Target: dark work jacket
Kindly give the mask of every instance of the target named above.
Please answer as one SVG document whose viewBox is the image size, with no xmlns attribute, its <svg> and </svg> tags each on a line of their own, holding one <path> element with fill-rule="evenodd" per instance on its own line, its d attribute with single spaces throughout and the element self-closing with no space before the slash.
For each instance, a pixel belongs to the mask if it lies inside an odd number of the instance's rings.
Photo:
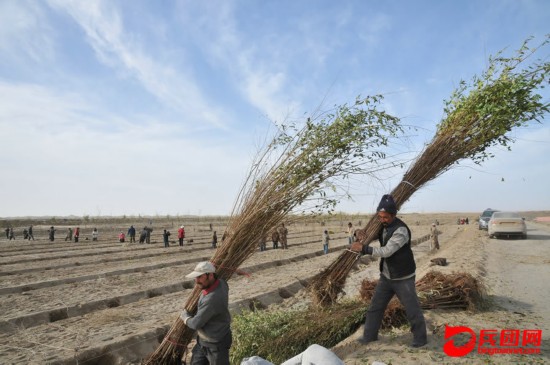
<svg viewBox="0 0 550 365">
<path fill-rule="evenodd" d="M 407 229 L 409 236 L 408 242 L 391 256 L 386 258 L 381 258 L 380 263 L 380 272 L 382 272 L 384 263 L 386 261 L 390 275 L 390 279 L 398 279 L 415 273 L 416 267 L 413 254 L 411 247 L 411 231 L 405 223 L 396 217 L 391 224 L 386 227 L 387 231 L 385 239 L 383 237 L 384 226 L 379 232 L 378 236 L 381 246 L 384 247 L 390 239 L 397 228 L 404 227 Z"/>
</svg>

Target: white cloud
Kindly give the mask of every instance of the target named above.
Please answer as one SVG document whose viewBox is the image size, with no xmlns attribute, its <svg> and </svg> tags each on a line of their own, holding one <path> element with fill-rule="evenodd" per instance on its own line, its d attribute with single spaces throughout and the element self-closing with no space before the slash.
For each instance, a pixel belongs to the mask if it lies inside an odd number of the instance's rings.
<svg viewBox="0 0 550 365">
<path fill-rule="evenodd" d="M 493 50 L 521 43 L 519 30 L 538 35 L 547 28 L 542 9 L 549 7 L 542 1 L 533 1 L 534 7 L 500 7 L 496 17 L 492 4 L 460 6 L 453 3 L 426 7 L 404 4 L 398 7 L 357 1 L 341 5 L 326 1 L 314 9 L 304 2 L 269 3 L 214 1 L 143 2 L 52 0 L 45 2 L 25 0 L 0 0 L 0 161 L 3 191 L 0 215 L 37 214 L 169 214 L 184 213 L 227 214 L 250 159 L 255 136 L 263 136 L 266 116 L 273 120 L 293 119 L 321 103 L 320 110 L 351 102 L 358 95 L 385 93 L 384 108 L 423 130 L 407 133 L 411 139 L 392 144 L 395 153 L 421 148 L 422 142 L 431 137 L 442 111 L 442 103 L 458 80 L 479 72 Z M 548 129 L 543 127 L 516 133 L 520 138 L 509 153 L 496 148 L 497 156 L 479 168 L 459 167 L 446 173 L 413 197 L 405 209 L 426 211 L 476 209 L 500 205 L 550 201 L 544 180 L 548 174 L 548 145 L 535 140 L 549 141 Z M 374 183 L 365 177 L 357 177 L 350 186 L 358 202 L 349 205 L 349 211 L 372 211 L 382 193 L 386 193 L 401 176 L 395 172 Z M 439 11 L 456 14 L 451 20 L 433 17 Z"/>
<path fill-rule="evenodd" d="M 99 60 L 107 65 L 133 77 L 140 82 L 142 86 L 166 105 L 187 116 L 191 120 L 203 122 L 222 129 L 227 128 L 223 115 L 227 114 L 218 108 L 203 95 L 198 83 L 190 72 L 181 68 L 177 70 L 172 65 L 156 62 L 155 56 L 144 51 L 144 45 L 139 44 L 124 28 L 123 23 L 117 10 L 112 2 L 99 0 L 81 1 L 49 0 L 50 4 L 56 8 L 67 12 L 84 30 L 90 43 L 97 55 Z"/>
<path fill-rule="evenodd" d="M 278 49 L 283 45 L 273 43 L 267 44 L 261 43 L 267 39 L 260 29 L 256 34 L 247 34 L 242 31 L 236 18 L 235 10 L 229 2 L 216 2 L 214 6 L 206 5 L 207 10 L 201 8 L 201 16 L 192 15 L 194 21 L 201 25 L 195 29 L 186 29 L 192 34 L 195 41 L 207 53 L 206 58 L 216 68 L 222 67 L 231 78 L 233 87 L 237 88 L 248 103 L 273 120 L 281 121 L 291 113 L 299 109 L 300 104 L 292 98 L 287 72 L 287 60 L 293 58 L 288 49 Z M 186 13 L 182 18 L 182 23 L 188 23 L 191 15 Z M 185 9 L 181 9 L 181 13 L 185 13 Z M 286 36 L 280 34 L 278 38 Z"/>
<path fill-rule="evenodd" d="M 4 57 L 10 57 L 14 61 L 19 62 L 28 57 L 35 62 L 39 62 L 45 59 L 51 59 L 54 54 L 54 48 L 51 39 L 53 31 L 46 21 L 43 11 L 39 3 L 33 1 L 21 0 L 8 0 L 0 2 L 0 51 Z"/>
<path fill-rule="evenodd" d="M 0 207 L 0 216 L 28 215 L 30 208 L 37 215 L 97 214 L 96 210 L 101 210 L 103 214 L 171 214 L 198 213 L 194 207 L 201 207 L 201 214 L 225 214 L 229 212 L 249 159 L 247 151 L 241 146 L 226 144 L 209 145 L 186 135 L 180 125 L 159 122 L 151 118 L 139 124 L 132 123 L 125 117 L 103 113 L 89 114 L 95 108 L 77 95 L 68 94 L 34 85 L 11 85 L 0 82 L 0 134 L 6 137 L 0 147 L 3 170 L 3 203 Z M 222 185 L 218 176 L 224 177 Z"/>
</svg>

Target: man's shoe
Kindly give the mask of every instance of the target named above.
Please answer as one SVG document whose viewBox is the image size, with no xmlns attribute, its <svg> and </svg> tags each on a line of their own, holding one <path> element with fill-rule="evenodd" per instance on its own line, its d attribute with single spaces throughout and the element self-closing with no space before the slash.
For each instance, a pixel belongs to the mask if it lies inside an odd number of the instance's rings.
<svg viewBox="0 0 550 365">
<path fill-rule="evenodd" d="M 427 342 L 421 343 L 417 343 L 413 342 L 410 346 L 410 347 L 415 348 L 419 348 L 424 346 L 428 343 Z"/>
<path fill-rule="evenodd" d="M 363 345 L 366 345 L 372 342 L 377 341 L 377 339 L 375 340 L 368 340 L 362 337 L 360 337 L 360 338 L 356 340 L 359 343 Z"/>
</svg>

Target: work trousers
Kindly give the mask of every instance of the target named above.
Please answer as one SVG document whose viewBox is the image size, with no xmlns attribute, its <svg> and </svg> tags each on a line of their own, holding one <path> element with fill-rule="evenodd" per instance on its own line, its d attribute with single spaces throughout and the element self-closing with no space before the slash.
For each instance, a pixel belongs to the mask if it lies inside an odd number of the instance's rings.
<svg viewBox="0 0 550 365">
<path fill-rule="evenodd" d="M 416 292 L 415 283 L 415 277 L 401 280 L 390 280 L 380 274 L 380 279 L 377 285 L 368 310 L 366 315 L 363 339 L 367 342 L 378 340 L 378 334 L 383 318 L 386 307 L 395 294 L 401 303 L 405 308 L 407 318 L 410 324 L 413 335 L 413 344 L 419 345 L 423 345 L 427 343 L 427 334 L 425 321 Z"/>
<path fill-rule="evenodd" d="M 432 239 L 430 246 L 430 249 L 432 250 L 436 249 L 439 250 L 440 246 L 439 245 L 438 238 L 437 236 L 433 236 Z"/>
<path fill-rule="evenodd" d="M 192 350 L 191 365 L 229 365 L 229 351 L 231 343 L 230 341 L 227 345 L 222 344 L 224 341 L 219 344 L 210 344 L 206 346 L 201 343 L 199 339 Z"/>
</svg>

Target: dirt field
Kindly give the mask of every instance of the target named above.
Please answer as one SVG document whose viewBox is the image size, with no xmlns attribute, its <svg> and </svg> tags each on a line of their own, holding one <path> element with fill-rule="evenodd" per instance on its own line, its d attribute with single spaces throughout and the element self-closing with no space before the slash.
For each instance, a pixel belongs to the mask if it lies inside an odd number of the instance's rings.
<svg viewBox="0 0 550 365">
<path fill-rule="evenodd" d="M 117 242 L 117 233 L 133 224 L 139 231 L 146 219 L 127 219 L 58 223 L 55 242 L 48 241 L 46 232 L 51 223 L 43 222 L 34 226 L 35 241 L 24 241 L 21 233 L 27 222 L 13 222 L 17 239 L 9 242 L 4 235 L 0 240 L 0 364 L 137 364 L 142 357 L 154 350 L 180 311 L 193 285 L 185 276 L 197 262 L 212 257 L 210 222 L 220 238 L 224 227 L 224 219 L 153 219 L 152 244 L 122 244 Z M 529 225 L 528 240 L 490 240 L 485 232 L 477 229 L 475 213 L 411 214 L 401 216 L 413 231 L 413 238 L 420 240 L 428 235 L 430 223 L 439 219 L 441 251 L 431 253 L 427 240 L 414 246 L 418 279 L 431 269 L 430 258 L 445 257 L 450 265 L 436 269 L 443 272 L 468 272 L 483 279 L 488 289 L 488 310 L 476 313 L 453 311 L 425 311 L 430 334 L 428 347 L 409 350 L 410 335 L 405 328 L 382 333 L 380 342 L 364 346 L 354 342 L 362 330 L 333 348 L 346 364 L 369 364 L 376 360 L 387 364 L 476 363 L 544 363 L 549 361 L 548 332 L 550 328 L 550 313 L 546 305 L 549 299 L 550 223 L 532 222 L 536 216 L 550 216 L 548 212 L 525 213 Z M 251 276 L 235 276 L 229 281 L 231 307 L 234 312 L 254 305 L 291 307 L 308 305 L 309 297 L 304 288 L 308 280 L 333 261 L 348 243 L 344 232 L 348 217 L 318 222 L 303 222 L 289 225 L 289 250 L 273 250 L 268 241 L 268 250 L 254 255 L 240 267 Z M 482 355 L 474 351 L 462 358 L 450 358 L 443 352 L 445 324 L 468 326 L 478 332 L 482 329 L 543 329 L 542 355 Z M 366 277 L 377 278 L 378 265 L 365 258 L 350 276 L 346 289 L 346 296 L 357 296 L 360 282 Z M 80 243 L 63 241 L 68 225 L 82 227 Z M 330 253 L 323 256 L 321 238 L 322 229 L 333 230 Z M 175 243 L 177 228 L 181 223 L 186 225 L 186 242 L 182 248 Z M 163 248 L 161 232 L 164 228 L 172 231 L 170 248 Z M 470 225 L 456 225 L 457 218 L 469 216 Z M 99 241 L 91 242 L 92 227 L 99 229 Z M 355 227 L 367 221 L 367 217 L 352 217 Z"/>
</svg>

